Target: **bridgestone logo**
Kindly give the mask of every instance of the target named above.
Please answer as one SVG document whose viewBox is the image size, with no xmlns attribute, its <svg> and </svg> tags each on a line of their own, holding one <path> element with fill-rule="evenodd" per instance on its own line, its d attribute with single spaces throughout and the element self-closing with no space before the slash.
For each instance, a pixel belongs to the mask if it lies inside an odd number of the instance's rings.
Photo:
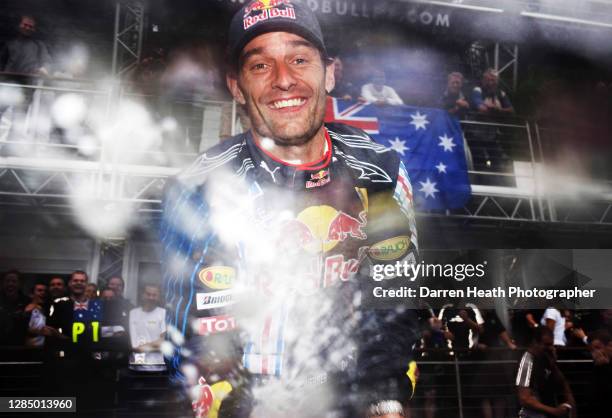
<svg viewBox="0 0 612 418">
<path fill-rule="evenodd" d="M 235 302 L 233 299 L 233 295 L 231 290 L 223 290 L 221 291 L 205 293 L 197 293 L 197 309 L 201 310 L 217 308 L 233 304 Z"/>
</svg>

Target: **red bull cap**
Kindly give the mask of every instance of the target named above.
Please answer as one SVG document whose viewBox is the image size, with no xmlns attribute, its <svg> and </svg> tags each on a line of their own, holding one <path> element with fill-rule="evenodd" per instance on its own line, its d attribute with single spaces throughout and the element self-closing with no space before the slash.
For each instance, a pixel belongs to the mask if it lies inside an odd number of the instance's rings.
<svg viewBox="0 0 612 418">
<path fill-rule="evenodd" d="M 255 0 L 248 3 L 234 15 L 230 24 L 228 58 L 232 64 L 237 64 L 241 51 L 251 40 L 260 35 L 271 32 L 290 32 L 302 37 L 310 42 L 327 56 L 322 33 L 318 22 L 312 10 L 304 3 L 299 3 L 288 0 Z"/>
</svg>

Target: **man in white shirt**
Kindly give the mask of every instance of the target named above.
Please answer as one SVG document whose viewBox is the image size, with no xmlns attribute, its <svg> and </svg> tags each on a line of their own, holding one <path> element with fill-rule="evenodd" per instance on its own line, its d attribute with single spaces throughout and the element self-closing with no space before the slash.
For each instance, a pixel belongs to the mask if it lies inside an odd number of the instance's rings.
<svg viewBox="0 0 612 418">
<path fill-rule="evenodd" d="M 361 93 L 361 98 L 367 102 L 379 105 L 402 105 L 404 104 L 402 100 L 393 88 L 385 85 L 385 73 L 381 70 L 376 70 L 373 75 L 372 82 L 362 86 Z"/>
<path fill-rule="evenodd" d="M 130 356 L 129 369 L 143 371 L 162 371 L 166 370 L 163 355 L 160 350 L 161 343 L 164 341 L 166 332 L 166 310 L 158 306 L 160 301 L 160 289 L 158 285 L 147 284 L 144 287 L 141 299 L 142 306 L 135 308 L 130 311 L 129 318 L 130 338 L 133 351 Z"/>
<path fill-rule="evenodd" d="M 545 310 L 541 320 L 541 325 L 546 326 L 554 333 L 554 346 L 566 346 L 566 341 L 565 330 L 566 320 L 564 316 L 560 310 L 553 307 L 550 307 Z"/>
</svg>

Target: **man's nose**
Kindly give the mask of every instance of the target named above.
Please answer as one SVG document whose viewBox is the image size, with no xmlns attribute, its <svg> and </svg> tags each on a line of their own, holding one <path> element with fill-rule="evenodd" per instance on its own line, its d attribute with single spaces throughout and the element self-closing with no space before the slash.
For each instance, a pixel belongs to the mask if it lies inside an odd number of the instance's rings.
<svg viewBox="0 0 612 418">
<path fill-rule="evenodd" d="M 285 91 L 290 90 L 296 84 L 296 80 L 291 67 L 287 64 L 283 62 L 276 65 L 274 73 L 273 87 L 275 87 Z"/>
</svg>

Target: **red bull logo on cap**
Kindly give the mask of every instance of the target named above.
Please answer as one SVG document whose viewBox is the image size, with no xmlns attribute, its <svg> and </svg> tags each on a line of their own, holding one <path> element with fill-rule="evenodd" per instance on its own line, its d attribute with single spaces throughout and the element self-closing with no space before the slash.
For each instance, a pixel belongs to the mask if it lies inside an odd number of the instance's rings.
<svg viewBox="0 0 612 418">
<path fill-rule="evenodd" d="M 260 22 L 276 18 L 287 18 L 295 20 L 296 18 L 295 11 L 290 1 L 291 0 L 259 0 L 251 3 L 245 9 L 243 23 L 244 29 L 246 30 Z M 260 11 L 262 13 L 251 15 L 256 11 Z"/>
</svg>

